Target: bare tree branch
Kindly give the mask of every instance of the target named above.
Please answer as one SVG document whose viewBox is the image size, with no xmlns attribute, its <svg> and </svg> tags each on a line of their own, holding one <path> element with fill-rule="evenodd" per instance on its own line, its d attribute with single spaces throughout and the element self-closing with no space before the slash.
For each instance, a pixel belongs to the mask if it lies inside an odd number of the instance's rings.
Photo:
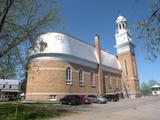
<svg viewBox="0 0 160 120">
<path fill-rule="evenodd" d="M 6 10 L 4 11 L 4 15 L 2 15 L 2 18 L 0 24 L 0 33 L 2 30 L 2 28 L 5 22 L 6 17 L 9 11 L 9 10 L 11 7 L 14 1 L 15 0 L 7 0 L 6 5 Z"/>
</svg>

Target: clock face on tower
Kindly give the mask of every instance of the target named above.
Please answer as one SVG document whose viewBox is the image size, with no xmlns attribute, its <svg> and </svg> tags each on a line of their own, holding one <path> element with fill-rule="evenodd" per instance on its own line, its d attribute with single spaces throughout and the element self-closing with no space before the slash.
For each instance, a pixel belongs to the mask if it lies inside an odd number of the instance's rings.
<svg viewBox="0 0 160 120">
<path fill-rule="evenodd" d="M 128 42 L 127 36 L 123 35 L 119 35 L 121 36 L 117 36 L 116 39 L 117 45 L 124 44 L 122 43 Z"/>
</svg>

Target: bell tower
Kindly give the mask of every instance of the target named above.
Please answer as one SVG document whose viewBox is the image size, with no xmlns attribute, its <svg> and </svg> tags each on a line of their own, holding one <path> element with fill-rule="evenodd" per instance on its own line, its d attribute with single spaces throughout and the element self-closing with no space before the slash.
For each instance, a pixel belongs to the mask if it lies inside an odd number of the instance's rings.
<svg viewBox="0 0 160 120">
<path fill-rule="evenodd" d="M 134 51 L 135 45 L 132 41 L 132 40 L 128 27 L 127 22 L 125 17 L 121 16 L 119 16 L 116 21 L 117 28 L 115 36 L 116 40 L 116 45 L 118 57 L 118 59 L 121 65 L 122 72 L 121 77 L 122 75 L 122 80 L 123 92 L 124 96 L 131 98 L 134 98 L 140 96 L 139 83 L 137 68 L 136 64 L 135 53 Z"/>
</svg>

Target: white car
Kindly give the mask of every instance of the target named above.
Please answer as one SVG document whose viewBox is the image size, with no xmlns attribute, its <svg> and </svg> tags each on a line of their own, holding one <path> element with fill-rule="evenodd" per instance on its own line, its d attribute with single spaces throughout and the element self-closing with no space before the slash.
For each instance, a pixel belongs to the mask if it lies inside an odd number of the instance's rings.
<svg viewBox="0 0 160 120">
<path fill-rule="evenodd" d="M 88 95 L 88 97 L 91 101 L 93 103 L 107 103 L 107 99 L 104 98 L 98 95 Z"/>
</svg>

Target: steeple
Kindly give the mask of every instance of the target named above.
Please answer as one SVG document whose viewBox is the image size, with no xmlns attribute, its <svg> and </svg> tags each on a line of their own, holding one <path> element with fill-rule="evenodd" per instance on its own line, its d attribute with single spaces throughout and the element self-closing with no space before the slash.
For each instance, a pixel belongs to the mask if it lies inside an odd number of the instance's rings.
<svg viewBox="0 0 160 120">
<path fill-rule="evenodd" d="M 134 49 L 135 45 L 133 44 L 131 36 L 129 30 L 126 18 L 120 15 L 117 19 L 116 22 L 116 27 L 117 25 L 115 37 L 116 37 L 116 44 L 117 52 L 118 54 L 123 53 L 129 51 L 133 52 L 134 54 Z"/>
<path fill-rule="evenodd" d="M 134 48 L 135 46 L 132 40 L 131 36 L 129 32 L 129 27 L 128 27 L 126 18 L 120 15 L 118 17 L 116 21 L 116 25 L 117 25 L 115 37 L 116 39 L 116 45 L 118 57 L 118 59 L 121 65 L 122 71 L 121 75 L 122 77 L 123 92 L 126 97 L 134 98 L 139 96 L 140 95 L 139 86 L 139 82 L 137 69 L 135 55 Z"/>
<path fill-rule="evenodd" d="M 129 31 L 128 30 L 128 28 L 126 18 L 122 17 L 124 16 L 119 16 L 116 21 L 117 27 L 117 33 L 121 33 Z"/>
</svg>

